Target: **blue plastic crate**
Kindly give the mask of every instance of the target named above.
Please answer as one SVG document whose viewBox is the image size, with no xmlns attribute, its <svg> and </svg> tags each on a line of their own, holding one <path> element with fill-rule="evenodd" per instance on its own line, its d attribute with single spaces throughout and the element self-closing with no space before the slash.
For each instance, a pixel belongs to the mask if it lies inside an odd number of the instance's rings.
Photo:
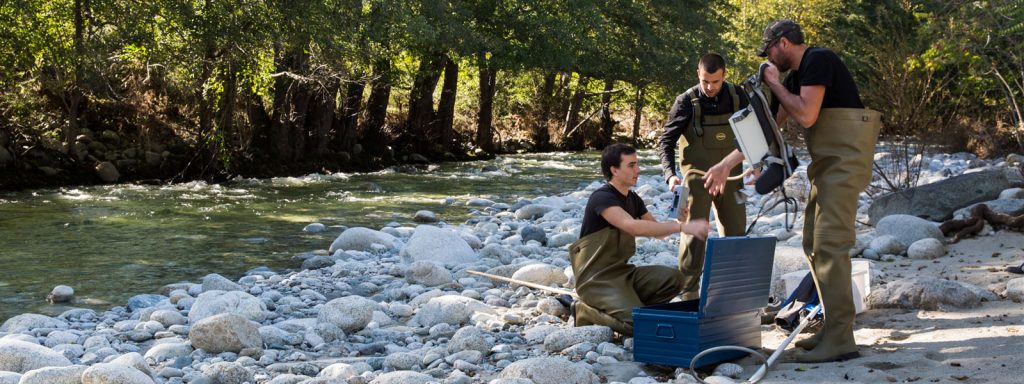
<svg viewBox="0 0 1024 384">
<path fill-rule="evenodd" d="M 733 345 L 757 349 L 761 347 L 760 317 L 758 310 L 767 305 L 776 241 L 776 237 L 729 237 L 708 239 L 699 300 L 663 304 L 633 309 L 634 335 L 634 360 L 654 364 L 688 367 L 693 357 L 702 351 L 716 346 Z M 742 351 L 721 351 L 702 357 L 699 362 L 701 367 L 744 356 Z"/>
</svg>

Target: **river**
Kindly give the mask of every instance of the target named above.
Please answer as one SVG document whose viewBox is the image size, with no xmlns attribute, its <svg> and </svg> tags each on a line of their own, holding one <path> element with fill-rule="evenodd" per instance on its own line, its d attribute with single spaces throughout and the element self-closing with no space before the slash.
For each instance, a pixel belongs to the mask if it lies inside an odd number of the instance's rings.
<svg viewBox="0 0 1024 384">
<path fill-rule="evenodd" d="M 424 208 L 436 213 L 439 219 L 455 226 L 464 222 L 474 208 L 464 205 L 470 198 L 481 197 L 511 204 L 520 199 L 572 191 L 601 178 L 597 152 L 509 155 L 482 162 L 445 163 L 419 167 L 403 166 L 377 172 L 262 179 L 241 179 L 219 184 L 194 182 L 159 186 L 122 184 L 0 193 L 0 321 L 21 313 L 56 315 L 72 307 L 102 310 L 124 304 L 133 294 L 152 293 L 165 284 L 183 281 L 197 282 L 208 273 L 219 273 L 233 280 L 251 268 L 263 266 L 278 270 L 298 267 L 294 255 L 327 248 L 343 227 L 364 226 L 376 229 L 393 222 L 411 226 L 413 213 Z M 53 287 L 61 284 L 73 287 L 78 301 L 70 305 L 50 305 L 44 299 Z M 645 174 L 660 174 L 656 151 L 640 152 Z M 302 228 L 315 221 L 329 226 L 326 233 L 306 234 Z"/>
</svg>

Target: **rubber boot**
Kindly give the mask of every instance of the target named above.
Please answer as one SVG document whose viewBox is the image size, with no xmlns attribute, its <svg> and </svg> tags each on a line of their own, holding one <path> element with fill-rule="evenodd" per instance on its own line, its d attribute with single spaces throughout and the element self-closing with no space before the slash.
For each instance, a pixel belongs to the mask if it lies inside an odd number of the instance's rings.
<svg viewBox="0 0 1024 384">
<path fill-rule="evenodd" d="M 794 343 L 795 346 L 802 349 L 809 350 L 814 349 L 818 345 L 821 340 L 824 333 L 824 327 L 818 331 L 811 336 L 807 338 L 798 341 Z"/>
<path fill-rule="evenodd" d="M 575 310 L 575 326 L 600 325 L 604 325 L 609 327 L 616 332 L 628 336 L 633 336 L 633 326 L 631 317 L 628 322 L 592 307 L 581 301 L 574 302 Z"/>
<path fill-rule="evenodd" d="M 809 351 L 796 355 L 796 362 L 815 363 L 846 360 L 860 356 L 854 339 L 853 328 L 855 312 L 851 287 L 851 263 L 847 254 L 835 254 L 840 249 L 846 252 L 841 244 L 822 244 L 817 247 L 820 252 L 812 257 L 812 274 L 818 289 L 824 310 L 824 325 L 815 346 Z"/>
</svg>

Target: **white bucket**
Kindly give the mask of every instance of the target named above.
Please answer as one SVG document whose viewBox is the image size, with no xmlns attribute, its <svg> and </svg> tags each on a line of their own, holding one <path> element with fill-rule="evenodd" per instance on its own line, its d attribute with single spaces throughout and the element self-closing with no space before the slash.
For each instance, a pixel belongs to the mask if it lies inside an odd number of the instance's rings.
<svg viewBox="0 0 1024 384">
<path fill-rule="evenodd" d="M 870 261 L 866 260 L 853 260 L 851 272 L 852 288 L 855 310 L 858 314 L 863 312 L 865 308 L 865 299 L 870 293 Z M 782 279 L 785 287 L 785 296 L 783 300 L 789 297 L 798 286 L 809 270 L 799 270 L 782 275 Z"/>
</svg>

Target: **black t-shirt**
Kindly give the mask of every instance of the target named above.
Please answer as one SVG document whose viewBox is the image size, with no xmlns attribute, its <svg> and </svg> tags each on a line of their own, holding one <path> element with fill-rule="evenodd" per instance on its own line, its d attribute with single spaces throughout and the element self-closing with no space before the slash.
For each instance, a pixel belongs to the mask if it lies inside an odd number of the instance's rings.
<svg viewBox="0 0 1024 384">
<path fill-rule="evenodd" d="M 672 176 L 678 176 L 676 168 L 676 150 L 679 139 L 690 126 L 693 115 L 692 99 L 687 91 L 682 94 L 678 95 L 668 114 L 668 120 L 664 126 L 659 142 L 661 167 L 666 181 Z M 701 112 L 703 116 L 730 114 L 747 106 L 749 102 L 747 94 L 739 86 L 725 82 L 722 89 L 713 97 L 707 97 L 698 85 L 691 88 L 698 97 L 701 107 Z M 732 85 L 738 97 L 739 105 L 733 105 L 732 97 L 727 87 Z"/>
<path fill-rule="evenodd" d="M 805 50 L 799 68 L 788 75 L 783 83 L 784 87 L 793 94 L 800 94 L 800 86 L 821 85 L 825 86 L 824 97 L 821 108 L 865 108 L 860 98 L 858 89 L 850 72 L 839 56 L 829 49 L 811 47 Z"/>
<path fill-rule="evenodd" d="M 606 209 L 613 206 L 617 206 L 623 209 L 633 218 L 638 219 L 645 215 L 648 211 L 642 199 L 634 192 L 630 190 L 625 197 L 619 191 L 609 184 L 605 184 L 604 186 L 594 191 L 588 200 L 585 210 L 580 234 L 580 238 L 605 228 L 613 226 L 600 214 Z"/>
</svg>

